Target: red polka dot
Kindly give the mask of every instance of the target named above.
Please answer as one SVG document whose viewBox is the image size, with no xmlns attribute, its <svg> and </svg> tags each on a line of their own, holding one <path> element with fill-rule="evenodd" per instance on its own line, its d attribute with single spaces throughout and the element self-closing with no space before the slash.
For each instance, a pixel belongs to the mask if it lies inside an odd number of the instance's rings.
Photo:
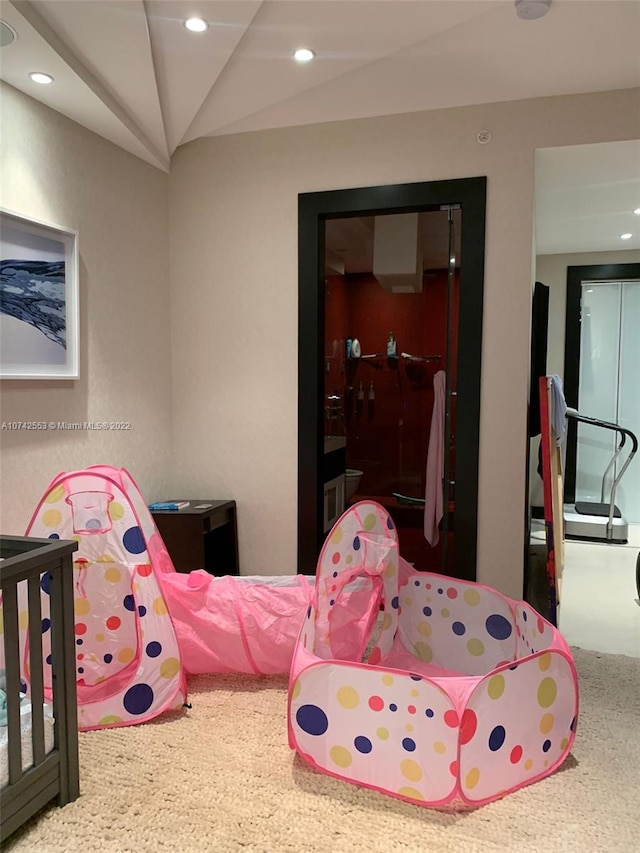
<svg viewBox="0 0 640 853">
<path fill-rule="evenodd" d="M 444 713 L 444 718 L 445 724 L 454 729 L 458 725 L 459 719 L 457 714 L 454 710 L 450 710 Z"/>
<path fill-rule="evenodd" d="M 378 711 L 382 710 L 384 706 L 384 702 L 382 698 L 376 695 L 371 696 L 368 702 L 370 708 L 374 711 Z"/>
<path fill-rule="evenodd" d="M 512 764 L 517 764 L 520 760 L 523 754 L 523 750 L 521 746 L 517 744 L 512 750 L 510 754 L 510 760 Z"/>
<path fill-rule="evenodd" d="M 377 664 L 381 660 L 382 654 L 380 648 L 376 646 L 371 653 L 368 660 L 368 664 L 373 665 Z"/>
<path fill-rule="evenodd" d="M 152 572 L 152 566 L 148 564 L 142 564 L 137 567 L 138 574 L 144 577 L 149 576 Z"/>
<path fill-rule="evenodd" d="M 415 714 L 416 712 L 416 707 L 412 705 L 409 705 L 407 710 L 409 714 Z"/>
<path fill-rule="evenodd" d="M 457 598 L 458 593 L 456 589 L 454 588 L 448 588 L 446 592 L 448 598 L 453 599 Z"/>
<path fill-rule="evenodd" d="M 77 623 L 75 626 L 75 634 L 78 635 L 82 635 L 86 633 L 87 629 L 87 628 L 86 624 L 82 623 Z"/>
<path fill-rule="evenodd" d="M 542 619 L 543 618 L 538 618 L 537 623 L 539 633 L 544 633 L 544 623 Z"/>
<path fill-rule="evenodd" d="M 335 552 L 332 557 L 332 562 L 333 564 L 337 564 L 340 560 L 340 552 Z"/>
<path fill-rule="evenodd" d="M 429 590 L 433 587 L 432 586 L 430 583 L 426 583 L 425 586 L 426 589 Z"/>
<path fill-rule="evenodd" d="M 457 761 L 453 761 L 450 765 L 449 769 L 451 774 L 455 777 L 457 776 L 458 770 L 458 766 Z"/>
<path fill-rule="evenodd" d="M 80 557 L 75 560 L 74 559 L 74 563 L 80 565 L 85 565 L 89 563 L 88 559 L 83 557 Z"/>
<path fill-rule="evenodd" d="M 84 654 L 83 653 L 79 653 L 77 656 L 77 660 L 82 660 L 84 658 Z"/>
<path fill-rule="evenodd" d="M 477 728 L 477 716 L 471 709 L 464 709 L 460 730 L 460 740 L 461 744 L 467 744 L 473 737 Z"/>
<path fill-rule="evenodd" d="M 119 617 L 115 616 L 110 616 L 106 621 L 106 627 L 110 630 L 116 630 L 121 626 L 121 621 Z"/>
<path fill-rule="evenodd" d="M 335 584 L 331 586 L 331 591 L 334 592 L 337 588 L 337 584 L 336 586 Z"/>
</svg>

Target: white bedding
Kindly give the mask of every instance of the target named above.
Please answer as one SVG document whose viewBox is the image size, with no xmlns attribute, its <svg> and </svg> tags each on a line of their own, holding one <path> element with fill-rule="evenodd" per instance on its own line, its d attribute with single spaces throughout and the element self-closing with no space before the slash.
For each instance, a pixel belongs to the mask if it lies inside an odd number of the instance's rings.
<svg viewBox="0 0 640 853">
<path fill-rule="evenodd" d="M 23 702 L 20 709 L 21 715 L 21 733 L 22 769 L 27 770 L 33 763 L 32 730 L 32 715 L 30 702 Z M 7 785 L 9 779 L 8 764 L 8 726 L 0 726 L 0 787 Z M 49 753 L 54 747 L 54 719 L 51 706 L 45 703 L 43 707 L 44 711 L 45 752 Z"/>
</svg>

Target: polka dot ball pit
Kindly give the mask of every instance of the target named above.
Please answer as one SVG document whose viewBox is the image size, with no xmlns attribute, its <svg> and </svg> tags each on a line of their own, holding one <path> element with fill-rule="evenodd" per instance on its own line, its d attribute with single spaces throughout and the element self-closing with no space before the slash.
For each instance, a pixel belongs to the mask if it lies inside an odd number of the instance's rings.
<svg viewBox="0 0 640 853">
<path fill-rule="evenodd" d="M 516 602 L 485 586 L 416 571 L 399 556 L 396 532 L 391 518 L 380 505 L 364 500 L 345 513 L 328 536 L 318 562 L 314 601 L 307 611 L 292 664 L 288 712 L 289 744 L 317 770 L 418 804 L 434 806 L 452 802 L 479 806 L 545 777 L 562 764 L 574 742 L 578 710 L 578 680 L 570 650 L 558 631 L 525 602 Z"/>
</svg>

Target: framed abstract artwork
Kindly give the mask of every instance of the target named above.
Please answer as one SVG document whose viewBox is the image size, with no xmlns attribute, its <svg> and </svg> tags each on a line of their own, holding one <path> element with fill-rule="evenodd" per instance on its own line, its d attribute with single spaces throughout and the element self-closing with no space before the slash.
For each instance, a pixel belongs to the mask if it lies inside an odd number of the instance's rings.
<svg viewBox="0 0 640 853">
<path fill-rule="evenodd" d="M 77 232 L 26 217 L 0 208 L 0 379 L 77 379 L 79 375 L 79 316 L 78 237 Z"/>
</svg>

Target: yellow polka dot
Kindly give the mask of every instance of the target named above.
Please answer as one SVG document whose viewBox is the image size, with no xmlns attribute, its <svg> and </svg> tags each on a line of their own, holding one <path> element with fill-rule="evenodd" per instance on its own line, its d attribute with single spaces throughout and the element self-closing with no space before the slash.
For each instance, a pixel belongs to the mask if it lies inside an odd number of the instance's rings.
<svg viewBox="0 0 640 853">
<path fill-rule="evenodd" d="M 98 642 L 104 642 L 105 638 L 105 636 L 103 633 L 99 633 L 95 635 L 95 640 Z"/>
<path fill-rule="evenodd" d="M 363 526 L 365 530 L 369 531 L 375 528 L 376 522 L 376 513 L 369 513 L 365 518 L 363 522 Z"/>
<path fill-rule="evenodd" d="M 180 661 L 176 658 L 170 657 L 163 661 L 160 667 L 160 674 L 163 678 L 168 679 L 176 675 L 180 669 Z"/>
<path fill-rule="evenodd" d="M 419 642 L 414 645 L 414 652 L 419 659 L 424 662 L 429 663 L 432 661 L 433 653 L 431 648 L 427 643 Z"/>
<path fill-rule="evenodd" d="M 403 787 L 396 792 L 400 795 L 411 799 L 423 801 L 425 799 L 423 795 L 417 790 L 411 787 Z"/>
<path fill-rule="evenodd" d="M 55 509 L 50 509 L 45 512 L 42 517 L 42 522 L 46 527 L 53 528 L 58 527 L 62 519 L 62 516 L 59 510 Z"/>
<path fill-rule="evenodd" d="M 411 782 L 419 782 L 423 775 L 421 768 L 417 762 L 411 759 L 406 759 L 401 762 L 400 769 L 403 776 Z"/>
<path fill-rule="evenodd" d="M 81 543 L 82 539 L 82 537 L 81 536 L 76 534 L 69 537 L 67 538 L 72 541 L 76 541 L 77 543 Z"/>
<path fill-rule="evenodd" d="M 121 580 L 122 574 L 120 570 L 114 567 L 111 567 L 105 571 L 104 576 L 105 581 L 109 583 L 116 584 Z"/>
<path fill-rule="evenodd" d="M 85 598 L 78 598 L 74 600 L 74 613 L 78 616 L 82 616 L 88 614 L 90 610 L 90 606 L 89 601 Z"/>
<path fill-rule="evenodd" d="M 353 560 L 353 556 L 350 554 L 346 556 L 345 561 L 346 565 L 350 565 L 351 564 Z"/>
<path fill-rule="evenodd" d="M 411 606 L 412 604 L 413 603 L 411 598 L 405 598 L 403 602 L 404 605 L 407 606 Z"/>
<path fill-rule="evenodd" d="M 358 692 L 354 688 L 347 686 L 340 688 L 337 693 L 337 698 L 340 705 L 346 709 L 354 709 L 359 705 L 360 699 Z"/>
<path fill-rule="evenodd" d="M 524 767 L 526 771 L 528 771 L 532 768 L 533 764 L 533 760 L 530 758 L 525 761 Z"/>
<path fill-rule="evenodd" d="M 551 706 L 555 700 L 557 695 L 557 687 L 554 679 L 547 677 L 542 680 L 538 688 L 537 695 L 538 702 L 541 707 L 547 708 Z"/>
<path fill-rule="evenodd" d="M 338 545 L 342 541 L 344 534 L 343 527 L 339 526 L 335 528 L 330 538 L 331 544 Z"/>
<path fill-rule="evenodd" d="M 111 563 L 115 562 L 114 558 L 109 554 L 104 554 L 99 556 L 96 560 L 97 563 Z"/>
<path fill-rule="evenodd" d="M 545 759 L 543 765 L 545 768 L 548 767 L 549 762 L 548 759 Z"/>
<path fill-rule="evenodd" d="M 406 724 L 405 728 L 407 732 L 412 732 L 414 728 L 415 727 L 411 724 Z"/>
<path fill-rule="evenodd" d="M 546 671 L 550 666 L 552 661 L 552 657 L 550 653 L 545 653 L 538 658 L 538 666 L 541 671 Z"/>
<path fill-rule="evenodd" d="M 118 502 L 112 501 L 109 506 L 108 510 L 110 518 L 112 522 L 116 522 L 125 516 L 125 512 L 124 507 Z"/>
<path fill-rule="evenodd" d="M 300 693 L 301 689 L 301 684 L 299 679 L 296 679 L 292 692 L 292 700 L 296 699 Z"/>
<path fill-rule="evenodd" d="M 505 678 L 499 674 L 491 678 L 488 683 L 488 694 L 491 699 L 498 700 L 502 695 L 505 688 Z"/>
<path fill-rule="evenodd" d="M 350 766 L 352 762 L 352 757 L 349 751 L 345 747 L 339 746 L 335 746 L 331 748 L 330 753 L 331 760 L 339 767 L 346 768 Z"/>
<path fill-rule="evenodd" d="M 563 750 L 567 747 L 568 743 L 568 738 L 562 738 L 560 746 L 561 746 L 561 750 Z"/>
<path fill-rule="evenodd" d="M 381 739 L 385 740 L 389 738 L 389 730 L 383 727 L 379 727 L 376 731 L 377 736 Z"/>
<path fill-rule="evenodd" d="M 391 627 L 392 623 L 392 617 L 391 613 L 387 612 L 383 616 L 382 629 L 387 631 Z"/>
<path fill-rule="evenodd" d="M 386 686 L 391 686 L 393 683 L 393 676 L 389 674 L 386 674 L 382 676 L 382 683 Z"/>
<path fill-rule="evenodd" d="M 166 615 L 168 611 L 165 603 L 163 597 L 159 597 L 154 600 L 152 607 L 156 615 Z"/>
<path fill-rule="evenodd" d="M 29 622 L 28 615 L 28 610 L 23 610 L 19 612 L 18 619 L 18 625 L 20 630 L 27 630 Z"/>
<path fill-rule="evenodd" d="M 480 602 L 481 598 L 480 594 L 475 588 L 469 588 L 464 591 L 463 597 L 466 603 L 471 606 L 476 606 Z"/>
<path fill-rule="evenodd" d="M 414 689 L 411 690 L 411 696 L 413 697 L 417 697 L 420 695 L 418 690 L 414 688 Z"/>
<path fill-rule="evenodd" d="M 441 613 L 441 614 L 444 618 L 448 618 L 450 614 L 450 612 L 448 608 L 442 608 Z"/>
<path fill-rule="evenodd" d="M 554 715 L 550 713 L 545 713 L 542 717 L 540 721 L 539 727 L 541 734 L 548 734 L 552 730 L 554 723 Z"/>
<path fill-rule="evenodd" d="M 477 768 L 472 768 L 467 774 L 465 780 L 465 788 L 472 789 L 476 787 L 479 781 L 480 777 L 480 770 Z"/>
<path fill-rule="evenodd" d="M 135 653 L 133 649 L 129 647 L 125 647 L 118 652 L 117 657 L 118 661 L 124 664 L 130 663 L 135 657 Z"/>
<path fill-rule="evenodd" d="M 98 676 L 95 680 L 95 684 L 98 684 L 102 682 L 106 679 L 106 676 L 102 675 L 100 676 Z"/>
<path fill-rule="evenodd" d="M 436 753 L 440 754 L 444 754 L 446 752 L 446 748 L 445 744 L 440 741 L 438 741 L 433 744 L 433 747 Z"/>
<path fill-rule="evenodd" d="M 418 633 L 424 637 L 430 637 L 432 633 L 432 628 L 429 622 L 425 621 L 421 621 L 417 626 Z"/>
<path fill-rule="evenodd" d="M 64 486 L 60 485 L 55 487 L 52 491 L 48 493 L 44 500 L 47 503 L 55 503 L 62 499 L 65 493 Z"/>
<path fill-rule="evenodd" d="M 383 572 L 383 576 L 387 579 L 391 579 L 395 576 L 397 568 L 394 563 L 390 563 Z"/>
<path fill-rule="evenodd" d="M 107 725 L 119 723 L 123 722 L 123 719 L 121 717 L 114 715 L 108 715 L 99 720 L 98 725 Z"/>
<path fill-rule="evenodd" d="M 480 640 L 476 638 L 471 638 L 467 643 L 467 648 L 470 654 L 474 656 L 481 656 L 484 652 L 484 644 Z"/>
</svg>

